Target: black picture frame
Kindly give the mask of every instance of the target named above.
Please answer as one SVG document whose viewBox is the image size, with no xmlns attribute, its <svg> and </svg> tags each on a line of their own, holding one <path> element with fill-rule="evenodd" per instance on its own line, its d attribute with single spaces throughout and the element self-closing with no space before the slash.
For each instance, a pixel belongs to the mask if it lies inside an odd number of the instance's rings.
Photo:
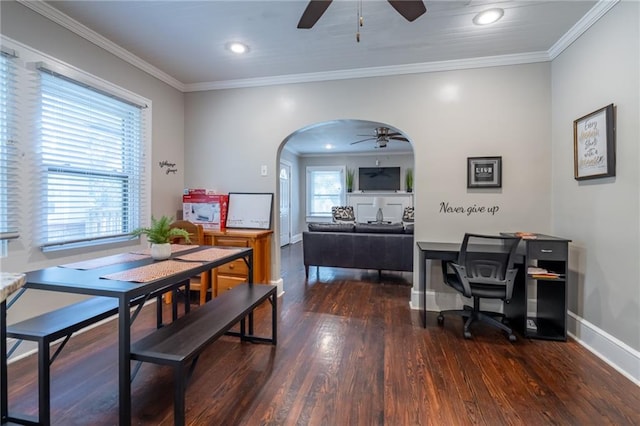
<svg viewBox="0 0 640 426">
<path fill-rule="evenodd" d="M 502 188 L 502 156 L 491 156 L 489 157 L 467 157 L 467 188 Z"/>
<path fill-rule="evenodd" d="M 574 179 L 583 180 L 616 176 L 615 168 L 616 164 L 615 151 L 615 130 L 614 105 L 610 104 L 604 107 L 573 121 L 574 139 Z"/>
</svg>

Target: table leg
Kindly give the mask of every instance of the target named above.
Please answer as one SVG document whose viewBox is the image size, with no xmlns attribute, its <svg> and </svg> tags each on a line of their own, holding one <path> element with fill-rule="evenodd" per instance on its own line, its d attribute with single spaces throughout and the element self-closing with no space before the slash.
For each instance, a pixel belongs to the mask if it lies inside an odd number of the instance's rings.
<svg viewBox="0 0 640 426">
<path fill-rule="evenodd" d="M 119 426 L 126 426 L 131 424 L 131 379 L 130 348 L 131 338 L 130 334 L 131 320 L 129 309 L 130 301 L 128 297 L 122 296 L 119 300 L 119 418 Z"/>
<path fill-rule="evenodd" d="M 8 380 L 7 376 L 8 372 L 7 363 L 6 320 L 6 301 L 2 301 L 0 304 L 0 382 L 0 423 L 4 424 L 8 416 Z"/>
<path fill-rule="evenodd" d="M 427 285 L 426 286 L 427 277 L 427 273 L 430 269 L 426 267 L 426 258 L 424 252 L 420 250 L 419 257 L 419 273 L 420 277 L 419 277 L 421 285 L 422 303 L 421 309 L 423 326 L 425 329 L 427 326 L 427 311 L 426 307 L 427 301 L 426 291 Z"/>
</svg>

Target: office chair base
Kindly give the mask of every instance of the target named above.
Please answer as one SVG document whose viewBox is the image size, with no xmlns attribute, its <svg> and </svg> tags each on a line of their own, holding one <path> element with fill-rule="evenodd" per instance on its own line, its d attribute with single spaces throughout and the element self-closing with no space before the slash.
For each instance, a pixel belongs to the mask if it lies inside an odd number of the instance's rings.
<svg viewBox="0 0 640 426">
<path fill-rule="evenodd" d="M 477 321 L 482 322 L 502 330 L 507 334 L 509 341 L 514 342 L 517 340 L 511 328 L 506 325 L 507 320 L 504 314 L 495 312 L 481 311 L 465 305 L 463 310 L 455 310 L 441 311 L 437 318 L 438 324 L 441 325 L 444 323 L 444 314 L 460 316 L 465 319 L 463 334 L 466 339 L 470 339 L 472 336 L 470 329 L 471 324 Z M 500 321 L 496 319 L 496 317 L 501 319 Z"/>
</svg>

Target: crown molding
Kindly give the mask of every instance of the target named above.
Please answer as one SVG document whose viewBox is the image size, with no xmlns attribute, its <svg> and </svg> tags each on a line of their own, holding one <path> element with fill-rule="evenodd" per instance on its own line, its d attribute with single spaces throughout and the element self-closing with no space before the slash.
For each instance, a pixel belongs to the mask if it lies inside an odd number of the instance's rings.
<svg viewBox="0 0 640 426">
<path fill-rule="evenodd" d="M 20 4 L 38 13 L 48 19 L 64 27 L 85 39 L 145 72 L 155 77 L 178 90 L 185 92 L 185 85 L 181 82 L 145 61 L 101 35 L 63 13 L 41 0 L 15 0 Z"/>
<path fill-rule="evenodd" d="M 15 0 L 23 5 L 66 28 L 98 46 L 182 92 L 191 92 L 302 83 L 413 74 L 524 64 L 550 61 L 554 59 L 620 1 L 618 0 L 599 0 L 596 5 L 547 51 L 533 52 L 522 54 L 506 55 L 424 63 L 366 68 L 254 78 L 187 84 L 181 82 L 68 16 L 41 0 Z"/>
<path fill-rule="evenodd" d="M 577 23 L 554 44 L 548 51 L 550 60 L 554 59 L 559 55 L 584 33 L 593 25 L 612 8 L 620 1 L 618 0 L 599 0 Z"/>
<path fill-rule="evenodd" d="M 550 61 L 548 52 L 532 52 L 532 53 L 508 55 L 423 63 L 365 68 L 312 73 L 284 75 L 271 77 L 230 80 L 216 82 L 185 84 L 185 92 L 229 89 L 288 84 L 316 82 L 338 80 L 377 77 L 446 71 L 520 64 Z"/>
</svg>

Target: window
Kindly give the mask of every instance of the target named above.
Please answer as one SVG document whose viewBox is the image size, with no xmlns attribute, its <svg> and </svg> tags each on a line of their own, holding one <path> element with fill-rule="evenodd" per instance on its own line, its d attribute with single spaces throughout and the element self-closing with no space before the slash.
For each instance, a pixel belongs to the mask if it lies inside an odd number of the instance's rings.
<svg viewBox="0 0 640 426">
<path fill-rule="evenodd" d="M 16 91 L 15 80 L 15 53 L 2 51 L 0 55 L 0 256 L 6 256 L 7 240 L 18 237 L 18 215 L 14 213 L 17 211 L 17 152 L 15 136 L 16 122 L 16 112 L 15 95 Z"/>
<path fill-rule="evenodd" d="M 345 193 L 344 190 L 344 182 L 345 170 L 344 166 L 326 167 L 307 167 L 307 216 L 322 216 L 331 215 L 331 207 L 344 204 Z"/>
<path fill-rule="evenodd" d="M 126 238 L 128 233 L 140 226 L 144 189 L 144 116 L 142 107 L 51 71 L 40 66 L 40 107 L 39 158 L 41 197 L 41 213 L 38 217 L 40 244 L 44 250 L 73 246 L 92 244 Z"/>
</svg>

